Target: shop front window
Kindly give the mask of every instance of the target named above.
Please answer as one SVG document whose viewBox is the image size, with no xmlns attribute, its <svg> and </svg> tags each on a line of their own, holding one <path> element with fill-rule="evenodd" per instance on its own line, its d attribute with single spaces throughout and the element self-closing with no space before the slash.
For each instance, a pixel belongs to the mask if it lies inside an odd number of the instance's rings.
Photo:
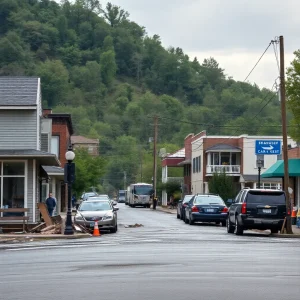
<svg viewBox="0 0 300 300">
<path fill-rule="evenodd" d="M 24 208 L 25 204 L 25 162 L 0 162 L 0 183 L 1 207 L 8 208 Z"/>
</svg>

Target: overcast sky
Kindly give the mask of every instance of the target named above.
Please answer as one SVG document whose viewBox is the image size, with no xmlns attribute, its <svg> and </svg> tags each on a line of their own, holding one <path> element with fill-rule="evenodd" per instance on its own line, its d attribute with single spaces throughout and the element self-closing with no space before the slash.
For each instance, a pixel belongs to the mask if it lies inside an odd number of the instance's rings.
<svg viewBox="0 0 300 300">
<path fill-rule="evenodd" d="M 243 81 L 271 40 L 280 35 L 284 35 L 286 67 L 294 57 L 293 52 L 300 48 L 300 20 L 299 16 L 300 0 L 167 0 L 110 0 L 114 4 L 120 6 L 130 13 L 130 19 L 145 27 L 149 35 L 158 34 L 165 47 L 173 46 L 182 48 L 192 59 L 196 56 L 201 63 L 204 58 L 212 56 L 217 60 L 228 76 L 232 76 L 236 80 Z M 261 62 L 249 78 L 249 82 L 255 82 L 261 87 L 271 88 L 278 74 L 278 70 L 273 48 L 271 46 Z M 104 7 L 108 1 L 101 1 Z"/>
<path fill-rule="evenodd" d="M 280 35 L 284 35 L 285 43 L 285 58 L 287 67 L 294 56 L 293 52 L 300 48 L 300 20 L 299 16 L 300 0 L 173 0 L 112 0 L 110 1 L 101 1 L 103 7 L 109 2 L 122 7 L 130 13 L 130 19 L 146 28 L 148 35 L 158 34 L 161 38 L 162 42 L 165 47 L 173 46 L 182 48 L 192 59 L 196 56 L 200 62 L 211 56 L 215 58 L 228 76 L 232 76 L 236 80 L 243 81 L 271 40 Z M 279 76 L 273 47 L 270 47 L 267 53 L 249 78 L 249 82 L 255 82 L 261 87 L 271 88 L 275 80 Z"/>
</svg>

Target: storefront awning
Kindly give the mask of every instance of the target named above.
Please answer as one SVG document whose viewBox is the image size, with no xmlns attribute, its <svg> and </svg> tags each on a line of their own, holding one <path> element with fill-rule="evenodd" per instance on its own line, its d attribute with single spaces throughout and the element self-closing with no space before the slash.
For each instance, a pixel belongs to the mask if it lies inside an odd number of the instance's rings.
<svg viewBox="0 0 300 300">
<path fill-rule="evenodd" d="M 283 178 L 284 176 L 284 161 L 282 160 L 278 160 L 277 162 L 264 172 L 261 176 L 263 178 Z M 289 176 L 292 177 L 300 177 L 300 159 L 289 159 L 288 162 Z"/>
<path fill-rule="evenodd" d="M 48 176 L 52 177 L 56 177 L 58 179 L 63 180 L 64 178 L 64 168 L 53 166 L 42 166 L 43 170 L 47 173 Z"/>
<path fill-rule="evenodd" d="M 6 149 L 8 150 L 2 149 L 0 151 L 0 158 L 5 159 L 36 159 L 40 164 L 45 165 L 56 166 L 60 166 L 60 163 L 56 155 L 51 153 L 41 151 L 32 149 L 26 149 L 14 150 Z"/>
</svg>

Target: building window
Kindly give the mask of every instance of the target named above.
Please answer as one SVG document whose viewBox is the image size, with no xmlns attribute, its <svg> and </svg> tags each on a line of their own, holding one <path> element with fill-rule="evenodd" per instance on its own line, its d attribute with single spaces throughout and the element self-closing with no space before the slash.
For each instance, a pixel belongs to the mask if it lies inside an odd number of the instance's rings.
<svg viewBox="0 0 300 300">
<path fill-rule="evenodd" d="M 195 173 L 196 166 L 195 162 L 195 158 L 193 158 L 193 173 Z"/>
<path fill-rule="evenodd" d="M 0 176 L 0 203 L 1 207 L 8 208 L 24 208 L 25 204 L 25 162 L 7 162 L 3 161 L 5 162 L 0 162 L 0 169 L 1 167 Z M 18 213 L 10 213 L 10 215 L 18 215 Z"/>
<path fill-rule="evenodd" d="M 94 149 L 93 146 L 88 146 L 88 153 L 91 154 L 92 154 Z"/>
<path fill-rule="evenodd" d="M 60 145 L 59 136 L 52 136 L 51 139 L 51 153 L 57 155 L 55 156 L 59 157 L 59 149 Z"/>
<path fill-rule="evenodd" d="M 281 189 L 281 185 L 276 183 L 268 183 L 264 182 L 260 184 L 261 188 L 266 189 Z"/>
<path fill-rule="evenodd" d="M 198 159 L 198 172 L 201 172 L 201 156 L 199 156 Z"/>
</svg>

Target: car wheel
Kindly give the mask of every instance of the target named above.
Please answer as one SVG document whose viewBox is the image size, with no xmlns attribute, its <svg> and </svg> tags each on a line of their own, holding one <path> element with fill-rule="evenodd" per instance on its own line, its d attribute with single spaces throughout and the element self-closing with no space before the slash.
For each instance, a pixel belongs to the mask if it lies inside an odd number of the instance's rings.
<svg viewBox="0 0 300 300">
<path fill-rule="evenodd" d="M 181 216 L 181 220 L 184 221 L 185 219 L 185 214 L 182 213 Z"/>
<path fill-rule="evenodd" d="M 184 221 L 187 225 L 189 222 L 189 221 L 185 215 L 184 220 Z"/>
<path fill-rule="evenodd" d="M 274 228 L 272 229 L 271 230 L 272 235 L 273 234 L 277 234 L 279 230 L 276 228 L 277 229 Z"/>
<path fill-rule="evenodd" d="M 228 234 L 229 233 L 234 233 L 235 228 L 231 222 L 230 223 L 229 216 L 226 220 L 226 225 Z"/>
<path fill-rule="evenodd" d="M 189 225 L 194 225 L 194 221 L 190 218 L 189 219 Z"/>
<path fill-rule="evenodd" d="M 181 218 L 179 214 L 178 213 L 177 211 L 177 219 L 180 219 Z"/>
<path fill-rule="evenodd" d="M 243 235 L 243 231 L 244 231 L 243 227 L 239 224 L 238 219 L 236 216 L 235 225 L 235 234 L 238 235 Z"/>
<path fill-rule="evenodd" d="M 117 224 L 114 228 L 110 229 L 111 234 L 112 233 L 116 233 L 118 229 L 118 228 Z"/>
</svg>

